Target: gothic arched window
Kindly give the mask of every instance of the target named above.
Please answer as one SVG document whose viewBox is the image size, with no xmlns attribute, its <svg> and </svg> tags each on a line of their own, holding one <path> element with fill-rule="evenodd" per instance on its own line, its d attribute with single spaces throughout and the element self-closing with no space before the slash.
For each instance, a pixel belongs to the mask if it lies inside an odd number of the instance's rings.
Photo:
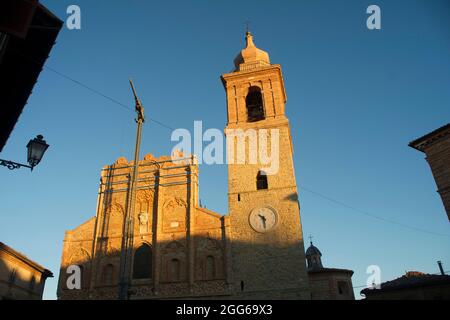
<svg viewBox="0 0 450 320">
<path fill-rule="evenodd" d="M 207 256 L 206 261 L 206 279 L 209 280 L 215 279 L 215 261 L 213 256 Z"/>
<path fill-rule="evenodd" d="M 261 190 L 268 189 L 268 187 L 267 174 L 263 171 L 259 171 L 257 175 L 256 182 L 257 190 Z"/>
<path fill-rule="evenodd" d="M 152 252 L 151 247 L 147 244 L 142 244 L 136 251 L 134 255 L 133 270 L 133 279 L 148 279 L 152 277 Z"/>
<path fill-rule="evenodd" d="M 102 284 L 107 285 L 111 285 L 113 284 L 114 276 L 114 266 L 111 264 L 106 264 L 108 265 L 104 266 L 102 274 Z"/>
<path fill-rule="evenodd" d="M 249 88 L 249 91 L 246 98 L 247 118 L 248 122 L 253 122 L 263 120 L 265 119 L 264 109 L 263 104 L 263 100 L 261 91 L 259 87 L 257 87 L 253 86 Z"/>
<path fill-rule="evenodd" d="M 176 282 L 180 281 L 180 261 L 177 259 L 173 259 L 170 261 L 169 270 L 169 278 L 171 282 Z"/>
</svg>

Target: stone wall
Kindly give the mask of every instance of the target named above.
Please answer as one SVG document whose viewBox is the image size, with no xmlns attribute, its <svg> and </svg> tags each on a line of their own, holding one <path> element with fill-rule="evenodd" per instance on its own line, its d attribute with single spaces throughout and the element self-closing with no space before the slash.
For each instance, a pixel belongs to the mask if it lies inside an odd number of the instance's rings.
<svg viewBox="0 0 450 320">
<path fill-rule="evenodd" d="M 309 280 L 311 292 L 311 300 L 355 300 L 351 277 L 353 273 L 347 270 L 329 269 L 324 268 L 321 272 L 309 272 Z"/>
</svg>

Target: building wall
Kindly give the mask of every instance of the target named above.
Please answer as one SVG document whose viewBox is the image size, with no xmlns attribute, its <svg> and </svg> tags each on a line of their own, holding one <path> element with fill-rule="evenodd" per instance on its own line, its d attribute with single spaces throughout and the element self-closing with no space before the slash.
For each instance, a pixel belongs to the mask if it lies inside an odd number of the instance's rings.
<svg viewBox="0 0 450 320">
<path fill-rule="evenodd" d="M 4 299 L 23 300 L 40 300 L 42 297 L 46 279 L 41 270 L 35 268 L 19 256 L 14 253 L 12 254 L 4 250 L 0 250 L 0 300 Z"/>
<path fill-rule="evenodd" d="M 347 272 L 332 271 L 328 272 L 309 272 L 309 280 L 312 300 L 355 300 L 352 282 L 351 278 L 352 274 Z M 342 286 L 345 285 L 345 288 Z"/>
<path fill-rule="evenodd" d="M 1 152 L 17 122 L 21 113 L 24 108 L 42 69 L 49 55 L 60 30 L 64 23 L 37 1 L 8 1 L 8 5 L 3 5 L 7 1 L 2 1 L 2 8 L 0 22 L 0 86 L 2 90 L 2 105 L 0 109 L 0 152 Z M 11 15 L 15 19 L 8 19 Z"/>
<path fill-rule="evenodd" d="M 447 135 L 431 145 L 425 149 L 426 157 L 428 163 L 431 169 L 438 188 L 438 192 L 441 197 L 446 211 L 450 221 L 450 134 Z"/>
</svg>

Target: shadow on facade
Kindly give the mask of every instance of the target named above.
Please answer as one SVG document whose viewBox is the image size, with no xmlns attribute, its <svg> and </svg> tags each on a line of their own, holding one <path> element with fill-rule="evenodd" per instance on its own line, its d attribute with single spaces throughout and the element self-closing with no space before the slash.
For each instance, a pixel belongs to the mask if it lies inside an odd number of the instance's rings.
<svg viewBox="0 0 450 320">
<path fill-rule="evenodd" d="M 286 197 L 285 196 L 285 200 L 289 200 L 290 201 L 299 203 L 298 202 L 298 193 L 292 193 Z"/>
<path fill-rule="evenodd" d="M 266 245 L 255 243 L 233 242 L 229 248 L 213 238 L 193 236 L 192 239 L 182 238 L 161 242 L 155 245 L 139 240 L 135 241 L 133 253 L 132 270 L 130 275 L 131 283 L 129 293 L 129 299 L 156 299 L 203 298 L 225 299 L 249 296 L 254 292 L 277 290 L 284 291 L 296 291 L 307 288 L 306 268 L 303 256 L 303 242 L 292 245 Z M 94 259 L 82 254 L 80 260 L 71 260 L 70 265 L 79 265 L 81 273 L 81 289 L 68 289 L 67 283 L 73 283 L 72 273 L 67 273 L 68 265 L 61 265 L 58 288 L 58 299 L 117 299 L 119 291 L 121 251 L 109 251 L 103 247 Z M 298 260 L 298 273 L 292 272 L 292 260 Z M 245 261 L 245 270 L 238 268 Z M 232 252 L 239 252 L 239 256 L 232 256 Z M 266 264 L 259 264 L 260 259 L 264 260 Z M 190 246 L 196 249 L 190 251 Z M 241 257 L 247 257 L 243 262 Z"/>
</svg>

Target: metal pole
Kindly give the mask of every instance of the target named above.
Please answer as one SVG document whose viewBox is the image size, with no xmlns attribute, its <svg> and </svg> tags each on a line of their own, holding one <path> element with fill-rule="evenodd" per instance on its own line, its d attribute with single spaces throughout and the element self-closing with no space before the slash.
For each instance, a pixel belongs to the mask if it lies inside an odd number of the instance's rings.
<svg viewBox="0 0 450 320">
<path fill-rule="evenodd" d="M 137 117 L 136 119 L 137 125 L 136 143 L 134 157 L 134 164 L 131 179 L 131 183 L 127 205 L 125 219 L 125 223 L 123 245 L 121 253 L 121 269 L 119 289 L 119 299 L 124 300 L 129 299 L 129 290 L 131 279 L 131 264 L 133 251 L 134 229 L 134 217 L 137 182 L 138 178 L 139 156 L 141 140 L 142 125 L 144 121 L 144 109 L 136 94 L 132 81 L 130 79 L 130 84 L 132 88 L 135 100 Z"/>
<path fill-rule="evenodd" d="M 442 263 L 441 261 L 437 261 L 437 262 L 441 275 L 445 275 L 445 274 Z"/>
</svg>

